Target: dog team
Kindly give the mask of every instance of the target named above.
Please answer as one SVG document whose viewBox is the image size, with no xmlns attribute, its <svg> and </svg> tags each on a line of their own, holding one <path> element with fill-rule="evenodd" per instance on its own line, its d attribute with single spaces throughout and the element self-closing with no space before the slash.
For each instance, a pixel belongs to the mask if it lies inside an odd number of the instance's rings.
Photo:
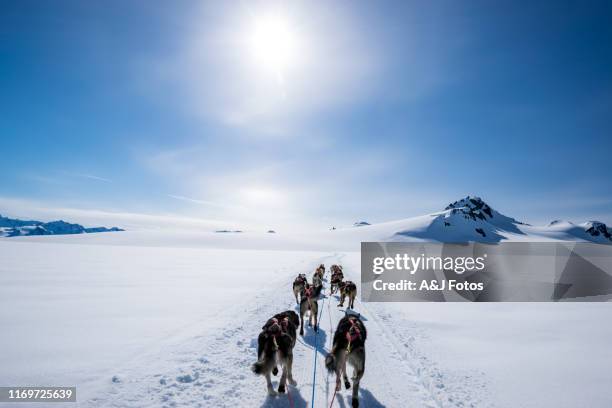
<svg viewBox="0 0 612 408">
<path fill-rule="evenodd" d="M 318 334 L 318 300 L 322 292 L 325 272 L 325 267 L 322 263 L 315 271 L 312 277 L 312 283 L 309 283 L 305 274 L 299 274 L 294 280 L 292 288 L 296 303 L 299 307 L 299 317 L 296 312 L 289 310 L 275 315 L 266 322 L 258 338 L 258 361 L 252 365 L 252 371 L 256 374 L 265 376 L 269 395 L 273 396 L 278 394 L 273 387 L 271 375 L 277 376 L 280 367 L 282 371 L 278 387 L 278 393 L 286 393 L 286 382 L 293 386 L 297 384 L 292 375 L 293 351 L 297 338 L 298 325 L 300 335 L 304 336 L 304 318 L 308 312 L 308 325 Z M 346 314 L 339 322 L 334 334 L 332 349 L 325 359 L 325 365 L 329 371 L 336 374 L 336 392 L 341 390 L 342 379 L 347 390 L 351 387 L 347 373 L 347 361 L 353 368 L 352 389 L 352 407 L 359 407 L 358 395 L 359 385 L 365 369 L 365 351 L 366 329 L 358 314 L 347 312 L 353 308 L 357 290 L 356 284 L 350 281 L 345 281 L 341 265 L 331 265 L 330 296 L 339 291 L 340 301 L 337 307 L 342 307 L 346 299 L 348 301 Z"/>
</svg>

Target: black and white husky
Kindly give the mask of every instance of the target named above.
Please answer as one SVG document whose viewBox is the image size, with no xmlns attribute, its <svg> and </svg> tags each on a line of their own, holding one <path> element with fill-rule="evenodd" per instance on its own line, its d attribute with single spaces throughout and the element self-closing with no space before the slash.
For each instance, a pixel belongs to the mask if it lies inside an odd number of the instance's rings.
<svg viewBox="0 0 612 408">
<path fill-rule="evenodd" d="M 264 375 L 266 379 L 268 394 L 273 396 L 278 394 L 274 389 L 271 380 L 271 374 L 277 375 L 277 365 L 281 365 L 282 373 L 278 388 L 278 393 L 284 393 L 286 390 L 286 382 L 292 385 L 297 384 L 292 375 L 293 349 L 295 345 L 297 328 L 300 323 L 298 315 L 293 311 L 287 311 L 278 314 L 268 320 L 263 327 L 258 339 L 258 361 L 252 365 L 252 371 L 258 375 Z"/>
<path fill-rule="evenodd" d="M 328 370 L 336 373 L 336 391 L 341 390 L 341 378 L 343 378 L 346 389 L 349 389 L 351 385 L 348 379 L 346 365 L 347 361 L 354 368 L 352 379 L 353 383 L 352 398 L 352 407 L 359 407 L 358 394 L 360 381 L 364 373 L 366 352 L 365 351 L 366 329 L 358 315 L 348 314 L 341 319 L 334 334 L 333 345 L 332 349 L 325 359 L 325 363 Z"/>
<path fill-rule="evenodd" d="M 315 272 L 313 276 L 312 283 L 313 281 L 312 285 L 314 289 L 314 295 L 317 299 L 321 293 L 323 289 L 323 282 L 321 277 Z"/>
<path fill-rule="evenodd" d="M 293 291 L 296 302 L 296 304 L 300 304 L 299 303 L 298 295 L 301 294 L 304 289 L 304 288 L 307 283 L 307 279 L 305 274 L 299 274 L 295 279 L 292 286 Z"/>
<path fill-rule="evenodd" d="M 304 317 L 308 311 L 310 313 L 308 320 L 308 326 L 313 326 L 315 332 L 319 331 L 318 330 L 318 304 L 317 300 L 318 294 L 316 288 L 306 283 L 301 295 L 300 306 L 300 318 L 301 322 L 300 329 L 300 335 L 304 336 Z M 318 291 L 320 292 L 320 288 Z"/>
</svg>

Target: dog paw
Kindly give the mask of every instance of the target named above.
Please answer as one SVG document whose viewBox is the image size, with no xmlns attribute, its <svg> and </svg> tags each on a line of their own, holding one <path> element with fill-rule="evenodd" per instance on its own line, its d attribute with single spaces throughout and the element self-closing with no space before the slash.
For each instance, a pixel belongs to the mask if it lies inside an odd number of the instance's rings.
<svg viewBox="0 0 612 408">
<path fill-rule="evenodd" d="M 296 382 L 293 378 L 289 378 L 291 379 L 288 379 L 289 384 L 293 386 L 296 386 L 297 384 L 297 380 Z"/>
<path fill-rule="evenodd" d="M 268 395 L 272 397 L 277 396 L 278 394 L 275 390 L 271 389 L 268 390 Z"/>
<path fill-rule="evenodd" d="M 286 392 L 286 388 L 285 385 L 279 385 L 278 388 L 278 393 L 282 393 L 281 394 Z"/>
<path fill-rule="evenodd" d="M 346 389 L 350 389 L 351 385 L 350 382 L 346 381 L 345 383 L 345 387 Z"/>
</svg>

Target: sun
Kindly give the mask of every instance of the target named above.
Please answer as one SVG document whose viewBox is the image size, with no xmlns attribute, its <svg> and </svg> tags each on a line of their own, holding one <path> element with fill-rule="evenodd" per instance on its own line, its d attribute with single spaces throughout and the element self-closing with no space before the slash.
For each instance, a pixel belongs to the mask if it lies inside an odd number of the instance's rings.
<svg viewBox="0 0 612 408">
<path fill-rule="evenodd" d="M 249 46 L 251 54 L 258 66 L 279 75 L 283 74 L 296 62 L 297 50 L 297 37 L 294 29 L 286 17 L 279 15 L 267 15 L 255 19 L 249 38 Z"/>
</svg>

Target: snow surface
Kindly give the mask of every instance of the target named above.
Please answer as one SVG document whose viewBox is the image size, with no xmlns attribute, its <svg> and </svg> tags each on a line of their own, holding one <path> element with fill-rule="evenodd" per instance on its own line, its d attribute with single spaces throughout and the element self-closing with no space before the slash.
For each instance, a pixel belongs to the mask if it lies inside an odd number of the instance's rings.
<svg viewBox="0 0 612 408">
<path fill-rule="evenodd" d="M 346 277 L 359 283 L 360 242 L 391 240 L 422 241 L 576 240 L 606 242 L 584 231 L 594 225 L 557 222 L 543 228 L 522 224 L 481 204 L 461 203 L 438 213 L 398 221 L 312 233 L 256 233 L 247 231 L 237 234 L 160 230 L 97 234 L 0 238 L 0 385 L 46 385 L 77 386 L 78 406 L 87 407 L 290 407 L 289 396 L 267 398 L 264 379 L 251 374 L 250 366 L 256 359 L 256 340 L 262 325 L 272 314 L 295 307 L 290 285 L 297 273 L 311 275 L 317 265 L 343 264 Z M 362 407 L 534 407 L 612 407 L 611 303 L 360 303 L 354 304 L 363 317 L 368 330 L 366 370 L 360 395 Z M 288 388 L 294 407 L 330 407 L 334 380 L 324 369 L 324 356 L 331 346 L 333 331 L 342 314 L 335 296 L 322 300 L 319 335 L 308 329 L 295 348 L 294 375 L 299 385 Z M 332 406 L 350 407 L 350 392 L 342 390 Z M 485 235 L 473 231 L 480 227 Z"/>
</svg>

